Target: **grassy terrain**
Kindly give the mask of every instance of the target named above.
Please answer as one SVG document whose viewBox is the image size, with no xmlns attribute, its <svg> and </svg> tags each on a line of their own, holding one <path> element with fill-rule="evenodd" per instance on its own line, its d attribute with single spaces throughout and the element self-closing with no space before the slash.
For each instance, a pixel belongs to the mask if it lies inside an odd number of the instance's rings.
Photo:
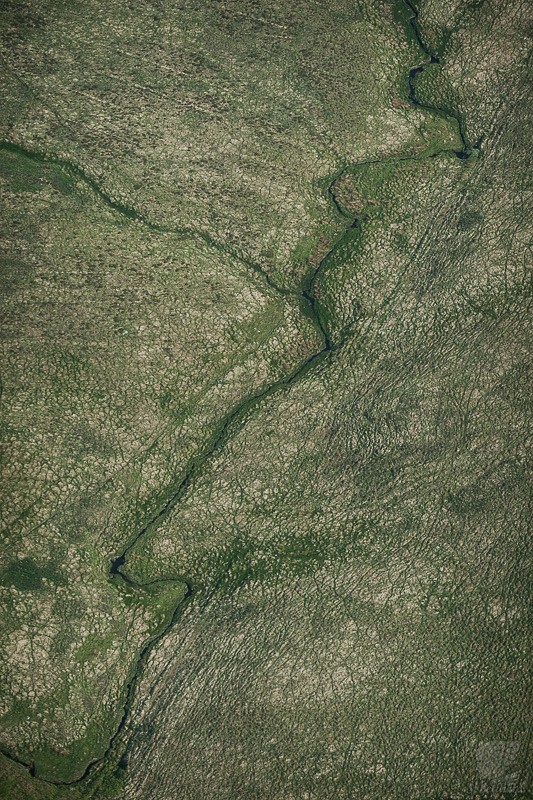
<svg viewBox="0 0 533 800">
<path fill-rule="evenodd" d="M 527 797 L 531 789 L 528 696 L 527 446 L 530 405 L 527 166 L 527 7 L 518 0 L 498 4 L 425 0 L 418 13 L 408 2 L 232 3 L 70 4 L 16 0 L 7 4 L 0 30 L 5 49 L 1 159 L 3 236 L 1 253 L 5 531 L 0 542 L 0 587 L 3 601 L 0 796 L 17 798 L 278 799 Z"/>
<path fill-rule="evenodd" d="M 2 256 L 6 275 L 3 314 L 5 460 L 3 478 L 4 535 L 0 579 L 6 609 L 4 631 L 4 742 L 60 780 L 77 776 L 83 763 L 102 750 L 120 718 L 122 690 L 144 640 L 168 617 L 167 600 L 147 602 L 109 584 L 108 563 L 166 497 L 183 469 L 230 406 L 268 384 L 307 357 L 316 345 L 318 336 L 293 299 L 281 297 L 237 258 L 178 233 L 161 233 L 118 214 L 53 164 L 45 164 L 6 149 L 0 154 L 4 181 L 3 216 L 8 234 Z"/>
</svg>

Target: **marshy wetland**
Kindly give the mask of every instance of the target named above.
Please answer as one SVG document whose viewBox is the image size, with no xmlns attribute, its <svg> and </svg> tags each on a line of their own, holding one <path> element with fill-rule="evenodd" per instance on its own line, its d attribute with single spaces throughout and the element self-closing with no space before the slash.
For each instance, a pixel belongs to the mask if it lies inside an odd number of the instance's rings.
<svg viewBox="0 0 533 800">
<path fill-rule="evenodd" d="M 0 150 L 2 242 L 2 459 L 0 796 L 17 800 L 434 800 L 531 796 L 531 729 L 528 453 L 531 403 L 530 354 L 529 9 L 526 2 L 339 0 L 327 3 L 233 0 L 72 4 L 51 0 L 7 0 L 0 24 L 3 81 Z"/>
</svg>

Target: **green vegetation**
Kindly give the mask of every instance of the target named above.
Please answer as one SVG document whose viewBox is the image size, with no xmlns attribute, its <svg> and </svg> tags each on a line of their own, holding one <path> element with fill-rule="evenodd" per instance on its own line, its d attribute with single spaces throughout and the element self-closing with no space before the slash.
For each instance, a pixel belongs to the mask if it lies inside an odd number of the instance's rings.
<svg viewBox="0 0 533 800">
<path fill-rule="evenodd" d="M 56 584 L 61 582 L 61 577 L 53 565 L 40 566 L 30 558 L 22 558 L 18 560 L 10 563 L 5 569 L 0 579 L 2 584 L 6 586 L 10 586 L 23 591 L 38 590 L 43 588 L 43 580 Z"/>
<path fill-rule="evenodd" d="M 525 256 L 530 212 L 526 199 L 529 150 L 526 136 L 527 8 L 518 0 L 498 4 L 425 0 L 419 11 L 409 2 L 287 3 L 280 0 L 130 4 L 8 1 L 0 26 L 5 55 L 0 154 L 4 234 L 1 253 L 4 531 L 0 540 L 1 648 L 0 797 L 42 800 L 238 800 L 526 797 L 531 790 L 528 702 L 527 451 L 530 408 L 527 314 L 532 292 Z"/>
</svg>

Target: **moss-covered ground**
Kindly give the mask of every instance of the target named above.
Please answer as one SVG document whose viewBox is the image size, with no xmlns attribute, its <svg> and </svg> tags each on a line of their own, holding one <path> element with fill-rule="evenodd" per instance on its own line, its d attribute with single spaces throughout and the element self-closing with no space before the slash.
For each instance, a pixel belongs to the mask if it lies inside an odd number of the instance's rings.
<svg viewBox="0 0 533 800">
<path fill-rule="evenodd" d="M 528 450 L 531 413 L 528 88 L 530 12 L 521 0 L 492 4 L 469 0 L 310 2 L 229 0 L 116 3 L 7 0 L 0 23 L 3 50 L 0 137 L 1 211 L 3 526 L 0 542 L 0 797 L 16 800 L 429 800 L 531 796 L 528 549 Z"/>
</svg>

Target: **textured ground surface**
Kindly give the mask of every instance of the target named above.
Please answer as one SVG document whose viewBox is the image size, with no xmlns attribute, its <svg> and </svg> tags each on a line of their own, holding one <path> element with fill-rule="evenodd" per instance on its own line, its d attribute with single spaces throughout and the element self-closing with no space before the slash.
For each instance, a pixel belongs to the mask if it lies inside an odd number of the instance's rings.
<svg viewBox="0 0 533 800">
<path fill-rule="evenodd" d="M 521 0 L 392 2 L 236 2 L 64 3 L 57 0 L 8 0 L 0 24 L 3 55 L 0 129 L 2 337 L 3 530 L 0 542 L 0 796 L 20 800 L 359 800 L 529 797 L 532 789 L 528 512 L 528 457 L 531 404 L 529 108 L 531 13 Z"/>
</svg>

